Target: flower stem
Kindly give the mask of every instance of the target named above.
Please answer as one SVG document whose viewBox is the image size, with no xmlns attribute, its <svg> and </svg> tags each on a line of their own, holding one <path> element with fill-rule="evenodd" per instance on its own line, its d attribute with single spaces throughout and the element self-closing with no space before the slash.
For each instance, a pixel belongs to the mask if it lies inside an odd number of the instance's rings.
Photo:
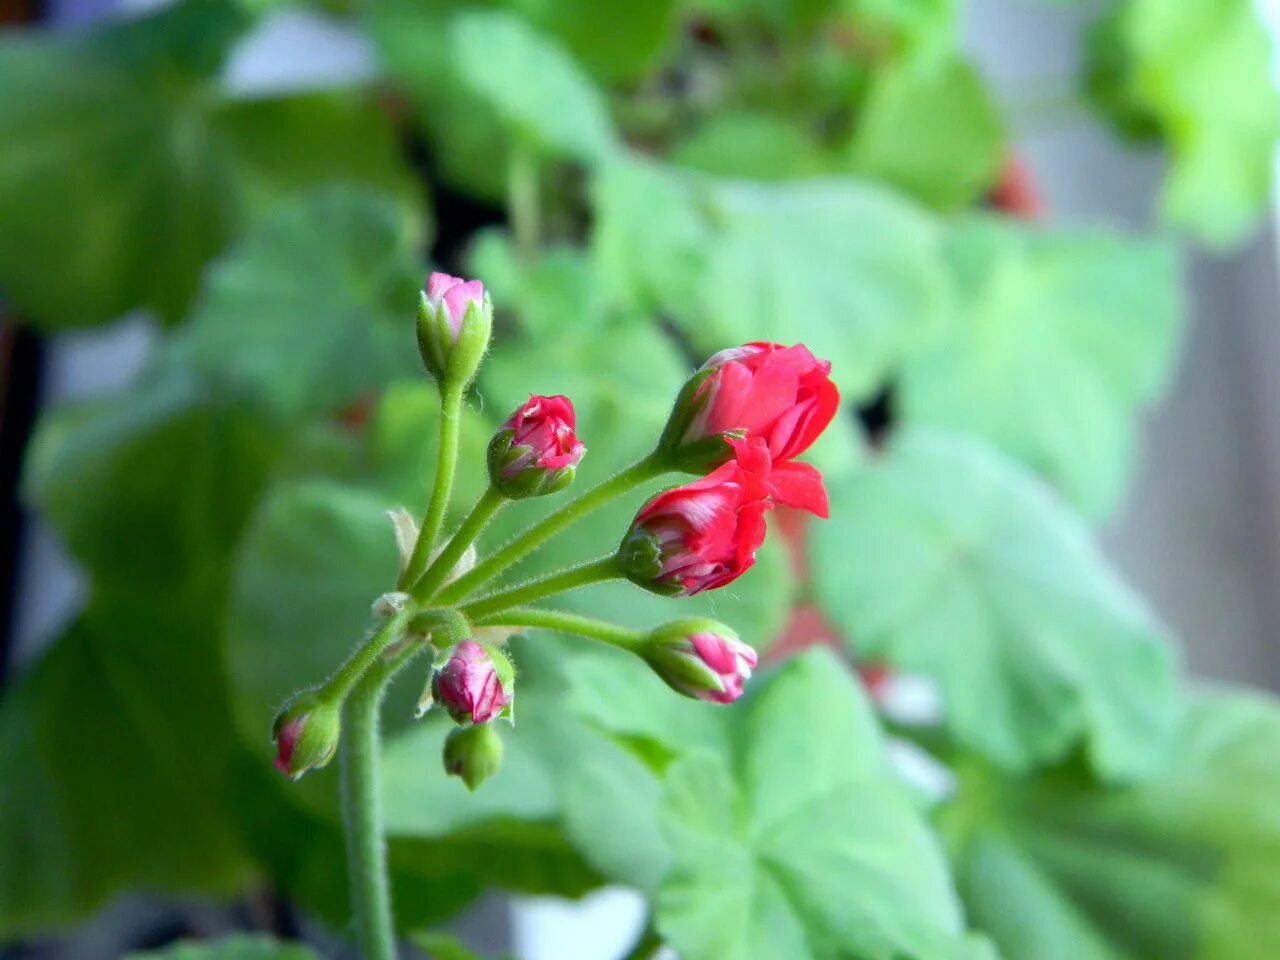
<svg viewBox="0 0 1280 960">
<path fill-rule="evenodd" d="M 558 593 L 622 576 L 614 553 L 597 560 L 478 599 L 460 608 L 462 613 L 474 622 L 509 608 L 532 602 Z"/>
<path fill-rule="evenodd" d="M 443 523 L 451 494 L 457 459 L 463 385 L 446 380 L 440 384 L 440 406 L 441 420 L 436 471 L 432 493 L 418 538 L 410 560 L 400 578 L 398 586 L 402 590 L 418 581 L 425 569 Z"/>
<path fill-rule="evenodd" d="M 395 960 L 397 954 L 386 860 L 385 833 L 381 792 L 379 712 L 387 682 L 418 650 L 417 644 L 389 659 L 380 660 L 360 678 L 345 706 L 341 769 L 344 829 L 347 848 L 350 892 L 359 950 L 363 960 Z M 387 623 L 399 623 L 399 615 Z"/>
<path fill-rule="evenodd" d="M 411 589 L 414 599 L 421 603 L 427 603 L 451 572 L 468 548 L 478 537 L 490 520 L 509 501 L 491 485 L 481 497 L 458 529 L 435 560 Z"/>
<path fill-rule="evenodd" d="M 477 566 L 441 591 L 437 599 L 442 604 L 451 604 L 463 599 L 479 587 L 517 562 L 574 522 L 638 485 L 668 472 L 669 468 L 656 454 L 652 454 L 600 484 L 579 498 L 568 503 L 552 514 L 526 530 Z"/>
<path fill-rule="evenodd" d="M 409 622 L 417 612 L 416 606 L 410 604 L 385 621 L 371 639 L 350 656 L 346 662 L 326 681 L 320 692 L 324 698 L 336 702 L 346 699 L 355 685 L 390 645 L 398 639 Z"/>
<path fill-rule="evenodd" d="M 537 253 L 541 229 L 539 175 L 536 155 L 528 143 L 521 137 L 516 137 L 512 147 L 508 169 L 508 214 L 517 253 L 520 259 L 527 262 L 533 259 Z"/>
<path fill-rule="evenodd" d="M 477 622 L 476 626 L 511 626 L 544 628 L 582 636 L 632 651 L 644 642 L 644 632 L 627 628 L 604 621 L 559 610 L 520 607 L 504 610 L 490 615 Z"/>
</svg>

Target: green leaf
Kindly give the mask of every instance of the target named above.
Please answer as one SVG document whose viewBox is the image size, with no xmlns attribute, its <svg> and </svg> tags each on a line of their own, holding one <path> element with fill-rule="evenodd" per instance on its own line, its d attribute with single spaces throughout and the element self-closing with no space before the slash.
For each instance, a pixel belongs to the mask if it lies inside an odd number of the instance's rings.
<svg viewBox="0 0 1280 960">
<path fill-rule="evenodd" d="M 473 10 L 457 14 L 449 24 L 449 44 L 454 68 L 462 85 L 501 117 L 513 137 L 526 140 L 551 155 L 587 162 L 602 160 L 615 149 L 614 136 L 605 103 L 590 79 L 585 77 L 569 55 L 519 17 L 506 12 Z"/>
<path fill-rule="evenodd" d="M 813 529 L 811 558 L 818 600 L 863 657 L 934 676 L 942 690 L 946 724 L 958 741 L 1011 768 L 1026 769 L 1058 760 L 1082 744 L 1094 769 L 1105 779 L 1147 776 L 1160 768 L 1176 718 L 1174 657 L 1162 629 L 1099 553 L 1086 527 L 1030 475 L 979 443 L 921 432 L 898 439 L 888 454 L 830 482 L 833 518 Z"/>
<path fill-rule="evenodd" d="M 641 4 L 630 0 L 515 0 L 514 7 L 536 25 L 564 43 L 583 68 L 602 81 L 628 81 L 638 79 L 650 69 L 676 33 L 675 0 L 650 0 Z"/>
<path fill-rule="evenodd" d="M 1274 148 L 1280 128 L 1280 107 L 1273 76 L 1274 46 L 1256 5 L 1249 0 L 1130 0 L 1121 13 L 1120 29 L 1131 61 L 1124 101 L 1141 105 L 1159 122 L 1169 143 L 1172 163 L 1161 200 L 1165 215 L 1213 246 L 1226 246 L 1241 239 L 1263 210 L 1270 195 Z"/>
<path fill-rule="evenodd" d="M 134 307 L 149 307 L 171 322 L 182 315 L 196 287 L 200 269 L 267 203 L 307 183 L 343 176 L 372 180 L 410 194 L 390 126 L 361 95 L 327 93 L 250 101 L 231 98 L 219 85 L 217 71 L 247 19 L 234 5 L 207 0 L 189 0 L 153 14 L 64 35 L 13 34 L 0 39 L 0 141 L 7 145 L 0 159 L 0 281 L 11 304 L 34 321 L 58 328 L 111 321 Z"/>
<path fill-rule="evenodd" d="M 415 944 L 435 960 L 484 960 L 479 955 L 468 949 L 461 939 L 449 934 L 433 931 L 425 931 L 414 934 L 411 938 Z"/>
<path fill-rule="evenodd" d="M 606 173 L 596 188 L 599 217 L 595 242 L 603 278 L 616 297 L 642 309 L 660 307 L 677 322 L 698 350 L 709 353 L 731 344 L 754 340 L 802 341 L 833 363 L 833 377 L 854 400 L 870 395 L 905 354 L 934 328 L 950 307 L 936 224 L 914 206 L 871 184 L 850 180 L 817 180 L 780 184 L 751 184 L 680 176 L 677 172 L 626 162 Z"/>
<path fill-rule="evenodd" d="M 860 958 L 937 958 L 966 956 L 960 911 L 939 849 L 886 763 L 879 731 L 858 686 L 828 652 L 813 651 L 793 661 L 771 682 L 731 709 L 746 711 L 731 762 L 708 752 L 678 760 L 668 772 L 662 817 L 676 861 L 657 896 L 657 928 L 685 960 Z"/>
<path fill-rule="evenodd" d="M 1176 253 L 1170 245 L 1095 232 L 1053 233 L 1033 232 L 993 218 L 962 221 L 950 238 L 949 253 L 961 300 L 957 321 L 933 345 L 910 356 L 901 380 L 901 413 L 907 422 L 953 428 L 981 436 L 1048 477 L 1092 517 L 1106 516 L 1121 494 L 1132 456 L 1134 420 L 1141 406 L 1158 396 L 1170 372 L 1183 318 Z"/>
<path fill-rule="evenodd" d="M 1179 734 L 1173 765 L 1163 776 L 1139 789 L 1110 791 L 1093 787 L 1068 770 L 1051 773 L 1032 781 L 1007 781 L 979 768 L 965 771 L 955 804 L 943 814 L 942 824 L 953 846 L 958 882 L 974 923 L 994 937 L 1006 956 L 1056 960 L 1146 960 L 1153 957 L 1224 960 L 1270 960 L 1280 948 L 1280 877 L 1275 868 L 1280 849 L 1280 715 L 1276 702 L 1256 696 L 1219 694 L 1197 700 Z"/>
<path fill-rule="evenodd" d="M 216 392 L 244 396 L 285 421 L 333 411 L 365 391 L 377 390 L 398 376 L 412 376 L 421 365 L 413 335 L 412 314 L 420 279 L 415 253 L 422 240 L 396 203 L 382 194 L 342 187 L 325 187 L 281 205 L 215 265 L 191 323 L 182 329 L 176 347 Z"/>
<path fill-rule="evenodd" d="M 969 205 L 996 182 L 1005 150 L 999 114 L 976 70 L 958 58 L 941 61 L 905 61 L 875 73 L 848 149 L 852 168 L 864 176 L 881 179 L 938 209 L 951 210 Z"/>
<path fill-rule="evenodd" d="M 276 941 L 266 937 L 246 935 L 233 935 L 220 940 L 207 942 L 183 941 L 160 950 L 133 953 L 126 956 L 125 960 L 310 960 L 316 956 L 310 948 L 302 944 Z"/>
<path fill-rule="evenodd" d="M 781 180 L 820 174 L 826 164 L 821 147 L 808 131 L 790 119 L 769 114 L 740 110 L 728 110 L 714 113 L 672 148 L 670 158 L 674 163 L 720 177 L 765 180 Z"/>
<path fill-rule="evenodd" d="M 95 578 L 91 606 L 30 672 L 0 710 L 0 768 L 28 771 L 0 803 L 0 876 L 16 882 L 0 884 L 0 929 L 20 932 L 75 918 L 127 886 L 225 894 L 246 880 L 248 869 L 244 844 L 230 812 L 229 757 L 237 747 L 229 732 L 218 652 L 217 612 L 221 607 L 228 556 L 272 457 L 271 437 L 250 421 L 199 401 L 186 384 L 172 380 L 58 412 L 44 420 L 28 466 L 28 493 Z"/>
</svg>

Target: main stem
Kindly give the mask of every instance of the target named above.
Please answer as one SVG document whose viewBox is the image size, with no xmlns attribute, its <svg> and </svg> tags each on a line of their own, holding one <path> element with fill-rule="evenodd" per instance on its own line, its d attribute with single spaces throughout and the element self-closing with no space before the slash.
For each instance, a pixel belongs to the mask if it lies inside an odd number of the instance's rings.
<svg viewBox="0 0 1280 960">
<path fill-rule="evenodd" d="M 669 468 L 654 456 L 650 455 L 564 506 L 518 536 L 463 576 L 440 592 L 437 601 L 442 605 L 457 603 L 486 582 L 504 571 L 574 522 L 638 485 L 665 473 Z"/>
<path fill-rule="evenodd" d="M 380 664 L 363 677 L 346 703 L 342 751 L 342 782 L 343 812 L 348 858 L 348 871 L 357 940 L 362 960 L 396 960 L 396 947 L 387 869 L 381 789 L 379 714 L 385 682 L 390 673 L 384 664 Z"/>
<path fill-rule="evenodd" d="M 460 608 L 461 612 L 474 622 L 510 608 L 533 602 L 548 596 L 591 584 L 617 578 L 622 575 L 618 567 L 616 555 L 611 554 L 598 560 L 583 564 L 560 573 L 526 583 L 482 598 Z"/>
<path fill-rule="evenodd" d="M 440 384 L 440 402 L 441 422 L 436 472 L 432 493 L 419 535 L 409 562 L 401 576 L 398 586 L 402 590 L 417 582 L 427 567 L 432 550 L 441 530 L 451 493 L 457 460 L 463 386 L 450 381 Z"/>
</svg>

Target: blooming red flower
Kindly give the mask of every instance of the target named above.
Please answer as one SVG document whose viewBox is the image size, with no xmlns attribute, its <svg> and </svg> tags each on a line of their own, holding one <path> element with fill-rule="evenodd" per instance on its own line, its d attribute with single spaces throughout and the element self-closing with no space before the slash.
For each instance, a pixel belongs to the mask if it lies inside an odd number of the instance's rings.
<svg viewBox="0 0 1280 960">
<path fill-rule="evenodd" d="M 563 488 L 573 479 L 576 467 L 585 453 L 585 447 L 575 434 L 575 410 L 567 396 L 533 396 L 514 412 L 495 436 L 489 447 L 489 465 L 491 481 L 508 497 L 523 497 L 550 493 Z"/>
<path fill-rule="evenodd" d="M 484 302 L 484 286 L 480 280 L 467 281 L 442 272 L 432 272 L 429 277 L 426 289 L 426 299 L 433 308 L 439 308 L 443 302 L 450 327 L 455 341 L 458 336 L 469 305 L 474 302 L 478 307 L 482 307 Z"/>
<path fill-rule="evenodd" d="M 656 592 L 672 595 L 690 595 L 727 585 L 752 566 L 766 532 L 764 515 L 774 505 L 770 497 L 770 459 L 766 443 L 758 437 L 745 440 L 730 438 L 734 459 L 697 481 L 659 493 L 639 511 L 620 549 L 619 558 L 626 575 L 638 584 Z"/>
<path fill-rule="evenodd" d="M 499 717 L 512 701 L 509 678 L 505 683 L 493 652 L 474 640 L 466 640 L 457 645 L 444 665 L 435 675 L 433 691 L 436 700 L 459 722 L 485 723 Z"/>
<path fill-rule="evenodd" d="M 705 701 L 726 704 L 732 702 L 742 695 L 745 681 L 749 679 L 758 662 L 757 653 L 727 627 L 710 620 L 691 619 L 671 624 L 653 631 L 642 654 L 662 680 L 679 693 Z"/>
<path fill-rule="evenodd" d="M 676 460 L 686 451 L 692 467 L 699 461 L 720 462 L 726 456 L 711 441 L 728 433 L 764 440 L 772 460 L 771 496 L 779 503 L 804 509 L 823 517 L 828 514 L 827 499 L 820 472 L 810 465 L 793 460 L 810 447 L 835 416 L 840 403 L 839 391 L 829 378 L 830 362 L 816 358 L 804 345 L 787 346 L 766 342 L 754 342 L 721 352 L 710 358 L 692 379 L 673 414 L 673 420 L 684 421 L 676 445 Z"/>
</svg>

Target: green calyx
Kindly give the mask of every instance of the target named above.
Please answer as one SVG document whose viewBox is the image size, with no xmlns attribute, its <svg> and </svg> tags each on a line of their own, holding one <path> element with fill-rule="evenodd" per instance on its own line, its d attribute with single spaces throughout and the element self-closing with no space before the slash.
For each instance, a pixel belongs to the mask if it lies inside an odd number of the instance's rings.
<svg viewBox="0 0 1280 960">
<path fill-rule="evenodd" d="M 442 385 L 449 384 L 460 390 L 465 388 L 474 378 L 488 348 L 492 327 L 492 307 L 488 294 L 484 296 L 483 303 L 470 302 L 455 337 L 445 303 L 433 305 L 423 291 L 419 299 L 417 322 L 417 336 L 420 354 L 427 371 Z"/>
<path fill-rule="evenodd" d="M 469 789 L 473 791 L 481 784 L 500 769 L 505 748 L 492 723 L 454 728 L 446 738 L 443 750 L 443 763 L 447 774 L 460 777 Z"/>
<path fill-rule="evenodd" d="M 491 486 L 508 499 L 516 500 L 548 495 L 562 490 L 572 483 L 576 475 L 576 467 L 572 466 L 551 470 L 531 463 L 512 475 L 509 471 L 510 466 L 530 451 L 525 445 L 513 445 L 514 430 L 504 428 L 498 431 L 491 440 L 487 452 L 487 463 Z"/>
<path fill-rule="evenodd" d="M 617 566 L 626 578 L 640 587 L 663 596 L 675 596 L 682 592 L 682 586 L 661 579 L 663 557 L 661 545 L 656 536 L 642 528 L 633 526 L 620 545 L 616 557 Z"/>
</svg>

